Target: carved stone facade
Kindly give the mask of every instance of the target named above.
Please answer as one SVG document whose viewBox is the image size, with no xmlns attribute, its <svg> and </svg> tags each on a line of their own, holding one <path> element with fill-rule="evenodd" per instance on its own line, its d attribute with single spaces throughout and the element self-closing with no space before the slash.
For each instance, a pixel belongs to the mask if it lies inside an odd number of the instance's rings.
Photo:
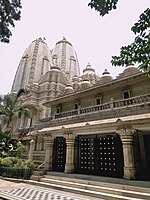
<svg viewBox="0 0 150 200">
<path fill-rule="evenodd" d="M 150 140 L 150 79 L 142 72 L 133 66 L 128 66 L 118 77 L 114 79 L 110 76 L 109 72 L 105 69 L 101 77 L 96 74 L 92 66 L 88 63 L 81 76 L 76 55 L 70 42 L 63 38 L 52 51 L 51 60 L 44 53 L 42 56 L 44 60 L 40 65 L 35 62 L 39 59 L 39 44 L 44 43 L 43 49 L 46 45 L 43 41 L 35 40 L 32 51 L 33 54 L 31 67 L 27 75 L 25 74 L 27 62 L 27 57 L 22 59 L 26 59 L 23 65 L 18 67 L 12 90 L 25 86 L 27 90 L 27 94 L 17 104 L 32 105 L 36 110 L 31 119 L 22 119 L 17 122 L 17 126 L 14 131 L 14 137 L 18 137 L 28 143 L 31 139 L 29 154 L 29 158 L 43 167 L 45 171 L 57 171 L 67 173 L 79 173 L 103 176 L 119 177 L 127 179 L 150 179 L 148 176 L 148 171 L 150 167 L 150 152 L 149 148 Z M 17 87 L 15 87 L 19 71 L 22 71 L 27 80 L 23 82 L 19 78 Z M 34 77 L 38 77 L 36 70 L 39 68 L 41 75 L 39 79 L 37 78 L 35 83 Z"/>
</svg>

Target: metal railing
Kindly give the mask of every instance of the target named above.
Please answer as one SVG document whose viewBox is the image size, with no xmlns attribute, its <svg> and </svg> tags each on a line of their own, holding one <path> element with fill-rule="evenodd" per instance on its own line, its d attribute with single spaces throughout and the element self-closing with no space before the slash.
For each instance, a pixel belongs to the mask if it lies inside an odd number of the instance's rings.
<svg viewBox="0 0 150 200">
<path fill-rule="evenodd" d="M 38 170 L 42 167 L 44 166 L 45 162 L 45 161 L 37 167 L 37 171 Z"/>
<path fill-rule="evenodd" d="M 30 179 L 30 178 L 32 174 L 32 170 L 28 168 L 22 168 L 24 169 L 19 168 L 7 167 L 0 167 L 0 176 L 12 178 L 17 178 Z"/>
</svg>

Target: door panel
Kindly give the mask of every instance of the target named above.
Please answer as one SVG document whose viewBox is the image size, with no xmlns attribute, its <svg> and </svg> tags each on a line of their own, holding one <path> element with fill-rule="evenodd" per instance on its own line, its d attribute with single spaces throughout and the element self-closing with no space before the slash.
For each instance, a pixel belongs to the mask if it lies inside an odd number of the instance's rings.
<svg viewBox="0 0 150 200">
<path fill-rule="evenodd" d="M 56 137 L 54 140 L 53 155 L 53 171 L 64 172 L 65 168 L 66 158 L 66 143 L 65 138 L 61 137 Z"/>
<path fill-rule="evenodd" d="M 80 136 L 78 141 L 79 143 L 79 160 L 78 171 L 79 169 L 80 173 L 84 173 L 93 174 L 95 170 L 95 150 L 94 146 L 95 144 L 95 140 L 93 136 Z"/>
<path fill-rule="evenodd" d="M 98 153 L 97 157 L 97 161 L 98 175 L 110 176 L 117 177 L 122 177 L 123 175 L 123 156 L 121 140 L 117 134 L 108 134 L 106 135 L 98 135 L 97 138 L 97 144 L 98 148 L 97 153 Z"/>
<path fill-rule="evenodd" d="M 107 134 L 99 135 L 101 134 L 97 135 L 94 135 L 78 136 L 77 141 L 78 139 L 78 165 L 77 172 L 80 173 L 97 175 L 106 176 L 122 177 L 123 175 L 123 156 L 121 140 L 117 134 Z"/>
<path fill-rule="evenodd" d="M 144 136 L 143 134 L 144 140 L 145 153 L 146 163 L 146 168 L 144 169 L 144 173 L 141 174 L 143 174 L 143 178 L 147 180 L 150 180 L 150 135 L 149 134 L 145 134 Z"/>
</svg>

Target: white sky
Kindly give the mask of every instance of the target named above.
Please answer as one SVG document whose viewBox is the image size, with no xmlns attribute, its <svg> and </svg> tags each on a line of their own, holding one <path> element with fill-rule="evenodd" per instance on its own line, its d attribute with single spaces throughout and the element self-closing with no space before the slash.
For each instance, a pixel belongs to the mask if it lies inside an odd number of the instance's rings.
<svg viewBox="0 0 150 200">
<path fill-rule="evenodd" d="M 0 70 L 1 74 L 0 79 L 0 94 L 6 94 L 10 92 L 13 80 L 19 63 L 23 53 L 30 43 L 37 38 L 42 37 L 46 37 L 46 42 L 50 49 L 54 48 L 57 41 L 61 40 L 64 35 L 68 41 L 70 41 L 77 53 L 81 72 L 86 66 L 89 61 L 100 77 L 106 67 L 113 77 L 114 77 L 124 70 L 122 67 L 117 67 L 111 66 L 111 56 L 119 54 L 120 47 L 130 44 L 133 41 L 134 35 L 131 29 L 134 23 L 138 21 L 140 15 L 150 4 L 150 0 L 119 0 L 119 2 L 116 10 L 112 11 L 106 16 L 102 17 L 93 9 L 87 6 L 90 0 L 22 0 L 22 16 L 21 21 L 17 22 L 15 28 L 12 29 L 13 36 L 11 38 L 11 42 L 7 44 L 0 43 Z"/>
</svg>

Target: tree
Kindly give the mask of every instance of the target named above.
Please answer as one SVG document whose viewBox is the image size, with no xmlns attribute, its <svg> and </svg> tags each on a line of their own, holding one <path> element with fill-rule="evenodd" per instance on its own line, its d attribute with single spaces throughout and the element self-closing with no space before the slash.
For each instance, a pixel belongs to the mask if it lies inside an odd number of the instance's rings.
<svg viewBox="0 0 150 200">
<path fill-rule="evenodd" d="M 87 5 L 90 6 L 93 10 L 93 8 L 100 13 L 101 16 L 105 16 L 104 15 L 109 13 L 109 11 L 113 10 L 111 9 L 115 9 L 117 8 L 116 6 L 118 2 L 118 0 L 91 0 L 91 2 Z"/>
<path fill-rule="evenodd" d="M 21 10 L 20 12 L 21 6 L 21 0 L 0 0 L 0 41 L 5 43 L 9 43 L 10 39 L 10 38 L 12 35 L 11 31 L 10 30 L 10 26 L 15 27 L 15 21 L 20 20 L 21 16 Z"/>
<path fill-rule="evenodd" d="M 150 28 L 150 9 L 148 8 L 141 14 L 139 18 L 140 18 L 138 22 L 134 24 L 134 26 L 130 29 L 137 35 L 135 38 L 133 43 L 127 46 L 123 46 L 120 50 L 120 55 L 118 56 L 112 56 L 112 65 L 117 66 L 126 66 L 130 64 L 137 63 L 139 64 L 139 68 L 145 71 L 147 71 L 149 76 L 150 76 L 150 68 L 149 70 L 150 64 L 150 33 L 148 29 Z"/>
<path fill-rule="evenodd" d="M 148 7 L 140 16 L 138 22 L 134 24 L 134 25 L 131 29 L 134 33 L 136 36 L 132 44 L 122 47 L 121 47 L 119 56 L 112 56 L 112 60 L 111 61 L 112 65 L 117 66 L 126 66 L 130 64 L 134 64 L 138 63 L 139 64 L 139 68 L 145 71 L 147 71 L 149 77 L 150 75 L 150 29 L 149 31 L 150 25 L 150 10 Z M 118 0 L 90 0 L 92 1 L 88 4 L 91 8 L 95 8 L 95 10 L 99 12 L 101 16 L 103 16 L 113 9 L 114 9 L 118 8 L 116 6 L 118 2 Z"/>
<path fill-rule="evenodd" d="M 10 140 L 10 136 L 9 132 L 4 132 L 0 131 L 0 157 L 4 157 L 7 156 L 7 152 L 9 151 L 9 142 L 8 141 Z"/>
<path fill-rule="evenodd" d="M 20 119 L 23 114 L 26 117 L 31 117 L 31 111 L 30 107 L 26 106 L 17 106 L 17 103 L 20 97 L 25 94 L 25 90 L 24 89 L 20 89 L 17 94 L 13 94 L 7 95 L 5 96 L 3 102 L 1 103 L 0 110 L 0 119 L 3 125 L 5 125 L 5 126 L 4 130 L 10 132 L 12 129 L 13 131 L 13 121 L 16 117 Z"/>
<path fill-rule="evenodd" d="M 11 156 L 9 157 L 16 156 L 20 158 L 21 158 L 22 154 L 27 150 L 25 145 L 24 145 L 19 141 L 16 139 L 12 139 L 10 133 L 8 132 L 0 132 L 0 157 L 6 157 Z"/>
</svg>

